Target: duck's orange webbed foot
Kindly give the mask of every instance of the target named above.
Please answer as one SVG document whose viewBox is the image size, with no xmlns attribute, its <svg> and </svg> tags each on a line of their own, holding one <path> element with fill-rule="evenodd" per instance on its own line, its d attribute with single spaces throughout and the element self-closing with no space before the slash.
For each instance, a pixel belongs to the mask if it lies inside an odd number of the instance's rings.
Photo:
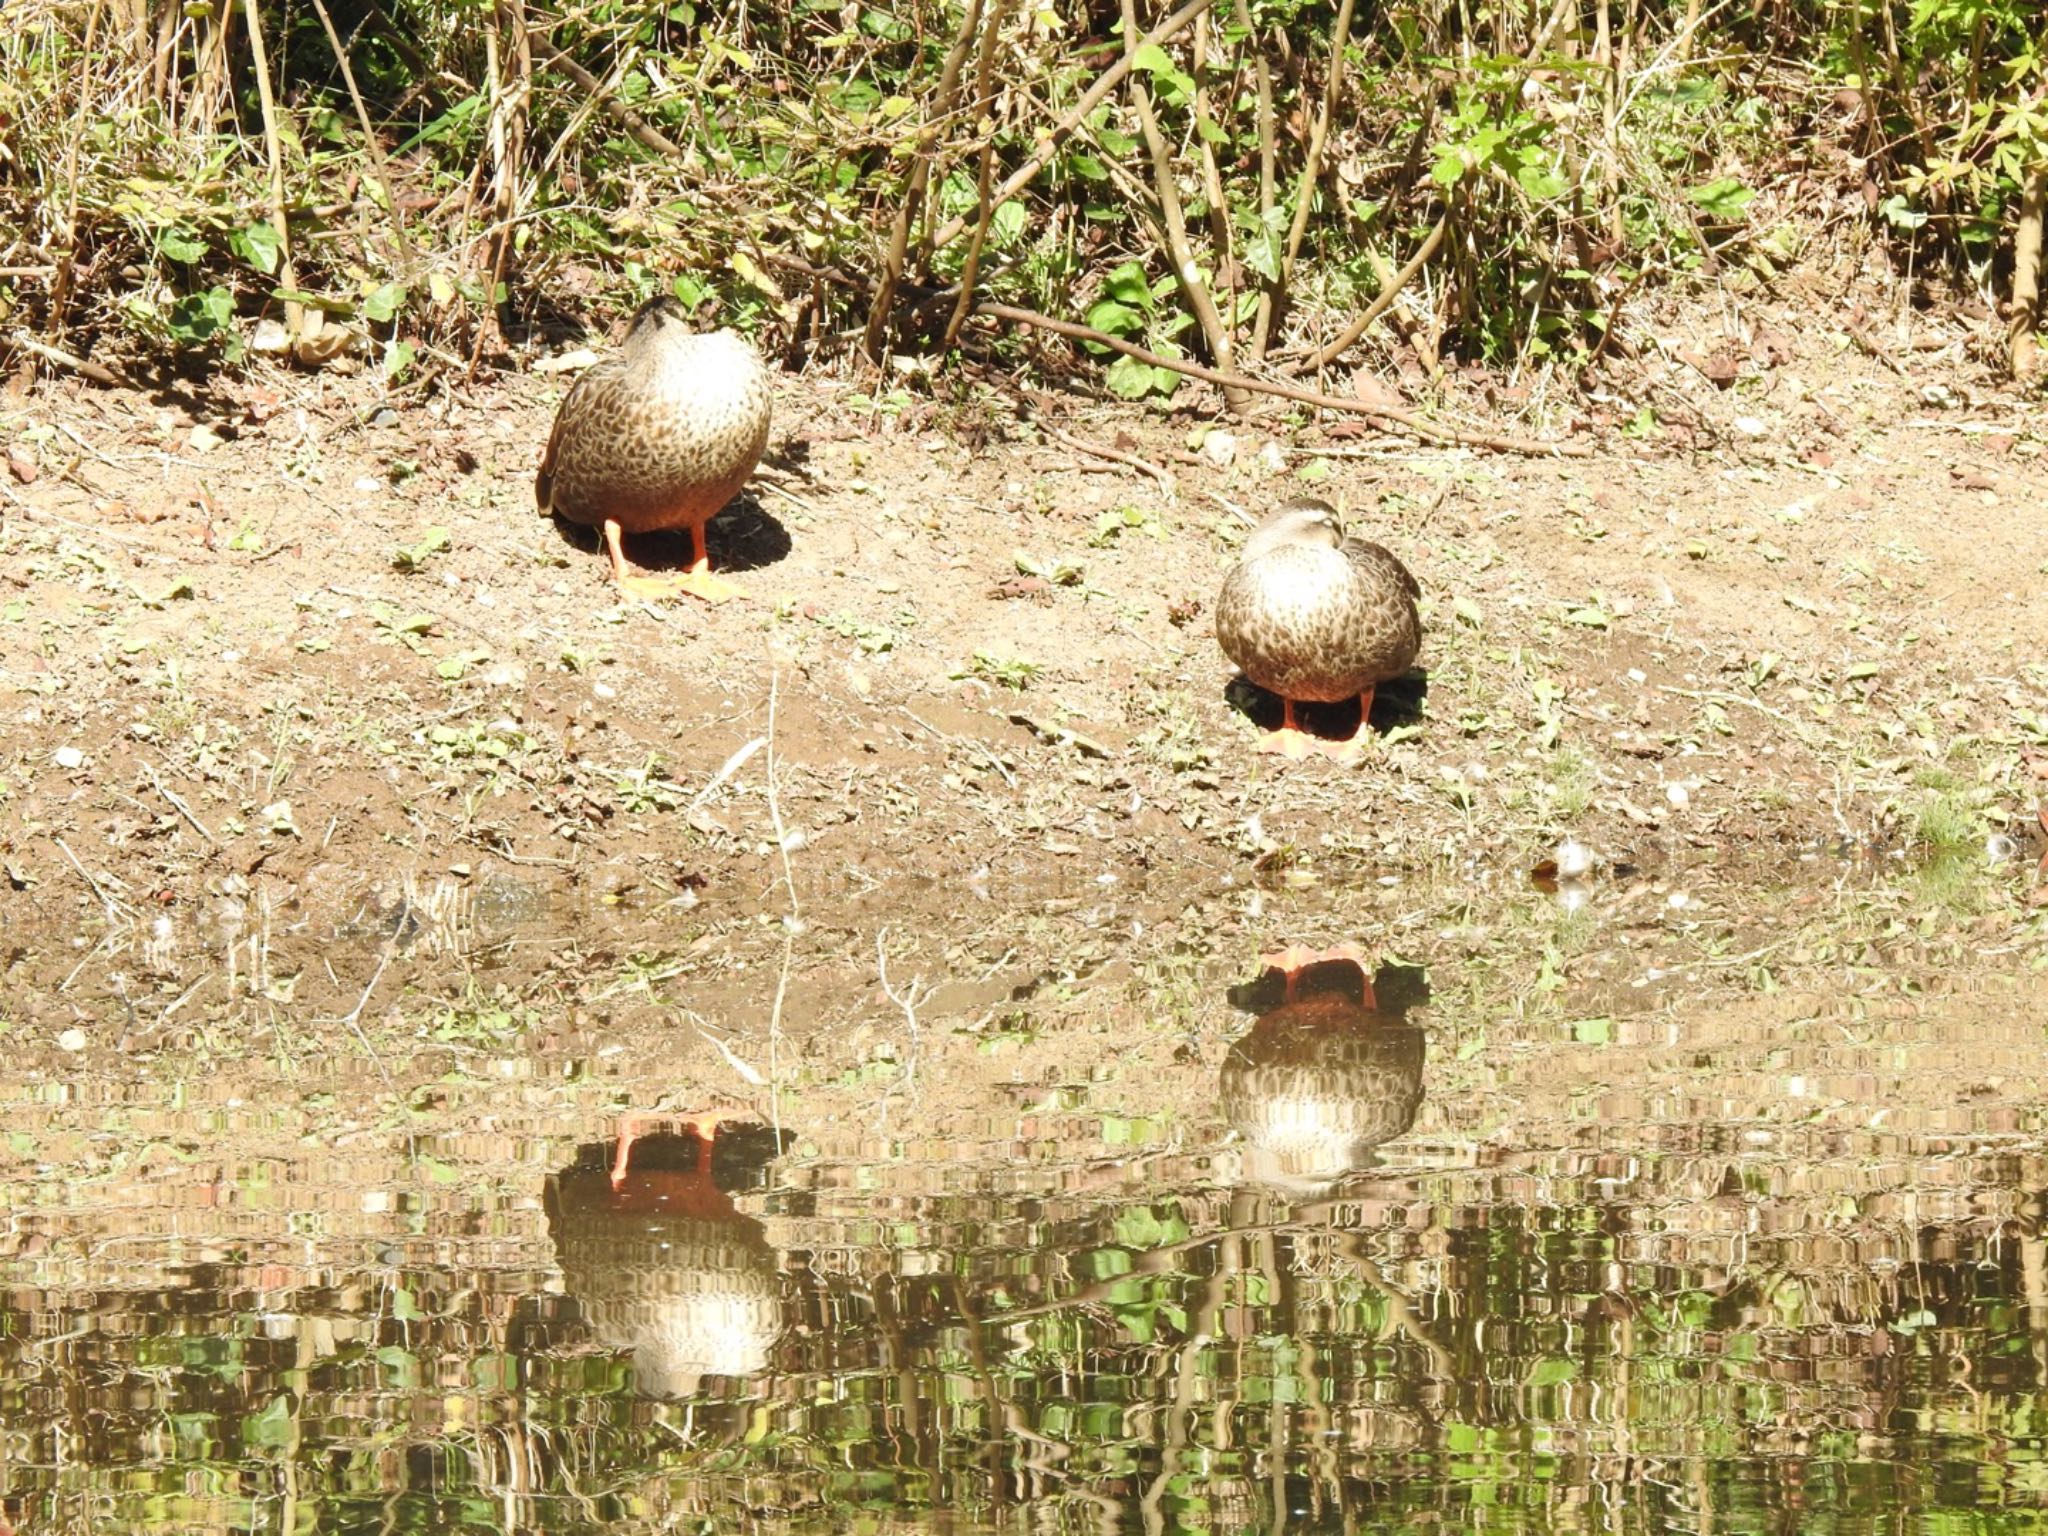
<svg viewBox="0 0 2048 1536">
<path fill-rule="evenodd" d="M 701 530 L 692 530 L 697 557 L 687 572 L 662 576 L 635 574 L 628 570 L 621 545 L 621 529 L 615 521 L 607 520 L 603 528 L 614 580 L 624 592 L 638 598 L 654 600 L 678 596 L 691 596 L 715 604 L 747 596 L 742 589 L 713 575 L 703 547 Z"/>
<path fill-rule="evenodd" d="M 1257 753 L 1276 754 L 1293 761 L 1303 761 L 1314 751 L 1322 745 L 1301 729 L 1295 717 L 1293 699 L 1283 697 L 1283 722 L 1277 730 L 1261 736 L 1254 746 Z"/>
<path fill-rule="evenodd" d="M 611 1186 L 616 1190 L 624 1184 L 628 1173 L 631 1149 L 635 1142 L 657 1130 L 688 1131 L 698 1139 L 698 1158 L 700 1165 L 708 1160 L 719 1125 L 744 1119 L 742 1115 L 726 1111 L 704 1111 L 690 1114 L 632 1113 L 622 1116 L 619 1123 L 614 1163 L 610 1175 Z"/>
<path fill-rule="evenodd" d="M 1336 961 L 1349 961 L 1363 970 L 1367 968 L 1366 956 L 1358 947 L 1348 942 L 1315 951 L 1301 945 L 1291 944 L 1280 950 L 1261 954 L 1261 966 L 1286 973 L 1295 973 L 1319 964 Z"/>
<path fill-rule="evenodd" d="M 1262 968 L 1281 973 L 1285 998 L 1292 999 L 1302 974 L 1313 967 L 1332 962 L 1345 962 L 1354 965 L 1366 981 L 1366 1006 L 1373 1006 L 1370 981 L 1371 970 L 1362 951 L 1352 944 L 1344 943 L 1314 951 L 1293 943 L 1280 950 L 1260 955 Z"/>
</svg>

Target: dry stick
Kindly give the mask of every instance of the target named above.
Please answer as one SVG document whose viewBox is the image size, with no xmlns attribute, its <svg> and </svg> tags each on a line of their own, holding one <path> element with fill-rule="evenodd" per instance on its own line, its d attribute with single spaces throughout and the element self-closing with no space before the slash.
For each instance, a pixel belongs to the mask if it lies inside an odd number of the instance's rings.
<svg viewBox="0 0 2048 1536">
<path fill-rule="evenodd" d="M 157 791 L 211 845 L 219 847 L 218 840 L 199 818 L 188 803 L 166 785 L 158 769 L 152 764 L 145 760 L 142 765 Z"/>
<path fill-rule="evenodd" d="M 977 314 L 1045 330 L 1111 348 L 1147 364 L 1215 384 L 1266 394 L 1327 410 L 1363 416 L 1401 427 L 1428 440 L 1530 455 L 1584 457 L 1592 452 L 1586 445 L 1535 441 L 1438 425 L 1400 409 L 1327 395 L 1291 385 L 1239 375 L 1228 375 L 1181 358 L 1170 358 L 1093 328 L 1003 304 L 984 301 L 975 306 Z"/>
<path fill-rule="evenodd" d="M 1194 258 L 1177 189 L 1171 154 L 1157 123 L 1146 86 L 1135 73 L 1128 80 L 1129 95 L 1152 161 L 1154 186 L 1160 206 L 1161 229 L 1180 289 L 1223 373 L 1233 374 L 1234 350 L 1231 335 L 1215 305 Z M 1127 56 L 1135 59 L 1137 26 L 1134 0 L 1121 0 Z M 1239 414 L 1249 409 L 1250 399 L 1241 386 L 1224 385 L 1225 407 Z"/>
<path fill-rule="evenodd" d="M 1322 168 L 1322 157 L 1329 127 L 1342 86 L 1344 57 L 1354 10 L 1353 0 L 1341 0 L 1332 35 L 1331 49 L 1322 103 L 1311 129 L 1305 159 L 1296 183 L 1295 204 L 1281 264 L 1280 297 L 1284 300 L 1306 230 Z"/>
<path fill-rule="evenodd" d="M 1237 281 L 1233 234 L 1229 213 L 1230 205 L 1223 186 L 1213 144 L 1201 126 L 1213 121 L 1209 108 L 1209 16 L 1198 17 L 1193 28 L 1192 53 L 1194 87 L 1193 104 L 1203 186 L 1212 243 L 1217 254 L 1218 279 L 1223 292 L 1223 307 L 1233 327 L 1240 317 L 1236 291 Z"/>
<path fill-rule="evenodd" d="M 1175 494 L 1175 484 L 1169 473 L 1161 467 L 1135 455 L 1089 442 L 1072 436 L 1042 420 L 1038 425 L 1051 437 L 1078 452 L 1139 470 L 1152 477 L 1163 495 L 1170 500 Z"/>
<path fill-rule="evenodd" d="M 684 159 L 685 151 L 642 118 L 616 96 L 612 90 L 568 56 L 544 41 L 537 45 L 543 62 L 568 78 L 595 100 L 638 142 L 657 153 Z"/>
<path fill-rule="evenodd" d="M 994 201 L 1001 204 L 1031 182 L 1058 152 L 1061 144 L 1123 80 L 1130 70 L 1135 53 L 1144 47 L 1162 44 L 1190 26 L 1195 18 L 1209 11 L 1218 0 L 1191 0 L 1151 30 L 1117 62 L 1109 67 L 1052 127 L 1024 163 L 996 190 Z M 962 214 L 941 227 L 932 237 L 931 248 L 935 250 L 947 245 L 967 228 L 968 218 Z"/>
<path fill-rule="evenodd" d="M 2044 210 L 2048 210 L 2048 164 L 2036 164 L 2025 185 L 2014 243 L 2015 268 L 2012 283 L 2011 315 L 2007 338 L 2009 367 L 2015 379 L 2026 383 L 2042 368 L 2037 334 L 2041 319 L 2040 286 L 2042 272 Z"/>
<path fill-rule="evenodd" d="M 956 107 L 961 74 L 981 16 L 981 0 L 966 0 L 960 26 L 942 67 L 934 112 L 918 130 L 912 167 L 892 229 L 890 242 L 865 328 L 863 347 L 870 360 L 882 361 L 884 337 L 906 262 L 911 232 L 923 213 L 925 194 L 931 171 L 936 124 L 950 117 Z"/>
<path fill-rule="evenodd" d="M 257 0 L 244 0 L 245 22 L 248 30 L 252 65 L 256 75 L 268 165 L 271 218 L 279 243 L 279 275 L 282 286 L 290 291 L 298 288 L 292 260 L 285 198 L 281 146 L 277 125 L 277 111 L 271 84 Z M 304 307 L 294 300 L 285 301 L 287 335 L 295 337 L 301 332 Z"/>
<path fill-rule="evenodd" d="M 491 135 L 495 184 L 493 237 L 489 281 L 489 310 L 502 337 L 507 302 L 499 297 L 518 221 L 519 167 L 523 160 L 528 101 L 532 80 L 532 59 L 522 0 L 500 0 L 500 15 L 486 35 L 493 97 Z M 511 43 L 516 77 L 508 89 L 503 78 L 503 62 L 496 36 L 501 21 Z M 473 343 L 466 376 L 473 381 L 490 328 L 480 322 Z"/>
<path fill-rule="evenodd" d="M 416 265 L 414 253 L 406 230 L 398 192 L 390 175 L 380 140 L 373 126 L 354 77 L 349 55 L 334 26 L 323 0 L 311 0 L 333 50 L 362 132 L 367 153 L 376 178 L 383 190 L 403 268 L 403 275 L 410 276 Z"/>
<path fill-rule="evenodd" d="M 984 28 L 976 69 L 977 89 L 977 131 L 983 134 L 977 177 L 977 220 L 962 270 L 959 296 L 944 335 L 943 348 L 949 352 L 957 343 L 959 332 L 970 314 L 981 261 L 996 205 L 992 190 L 995 152 L 991 115 L 994 109 L 993 61 L 996 42 L 1014 0 L 997 0 Z"/>
<path fill-rule="evenodd" d="M 1598 0 L 1594 61 L 1603 72 L 1601 84 L 1604 151 L 1601 176 L 1603 200 L 1607 212 L 1609 237 L 1619 246 L 1624 234 L 1621 204 L 1616 192 L 1620 177 L 1620 158 L 1618 81 L 1612 32 L 1611 0 Z"/>
<path fill-rule="evenodd" d="M 1393 304 L 1399 295 L 1441 247 L 1448 230 L 1448 214 L 1440 218 L 1406 265 L 1384 282 L 1378 295 L 1346 328 L 1340 336 L 1324 347 L 1282 369 L 1287 374 L 1320 370 L 1351 347 Z"/>
<path fill-rule="evenodd" d="M 769 1024 L 769 1080 L 772 1124 L 779 1136 L 781 1130 L 779 1052 L 788 979 L 790 974 L 794 940 L 802 922 L 789 854 L 788 839 L 781 812 L 777 781 L 776 730 L 779 696 L 779 668 L 772 673 L 766 741 L 765 790 L 791 912 L 784 926 L 783 950 Z"/>
<path fill-rule="evenodd" d="M 1270 63 L 1259 46 L 1245 0 L 1236 0 L 1236 16 L 1246 37 L 1252 40 L 1258 117 L 1259 159 L 1259 202 L 1262 231 L 1270 231 L 1277 198 L 1277 148 Z M 1254 364 L 1264 361 L 1279 292 L 1279 276 L 1277 266 L 1273 275 L 1264 279 L 1256 311 L 1250 351 Z"/>
<path fill-rule="evenodd" d="M 99 364 L 88 361 L 62 349 L 35 339 L 24 330 L 15 330 L 10 338 L 14 345 L 47 361 L 78 373 L 103 385 L 117 386 L 125 382 L 119 374 Z"/>
</svg>

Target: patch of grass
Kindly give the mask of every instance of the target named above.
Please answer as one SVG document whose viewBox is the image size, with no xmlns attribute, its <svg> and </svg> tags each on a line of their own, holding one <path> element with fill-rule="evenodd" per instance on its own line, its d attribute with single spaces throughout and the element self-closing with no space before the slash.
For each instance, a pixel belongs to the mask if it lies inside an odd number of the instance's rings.
<svg viewBox="0 0 2048 1536">
<path fill-rule="evenodd" d="M 1575 747 L 1565 746 L 1550 755 L 1546 765 L 1548 788 L 1556 814 L 1565 821 L 1574 821 L 1583 816 L 1590 807 L 1598 776 L 1594 764 Z"/>
<path fill-rule="evenodd" d="M 1973 845 L 1984 836 L 1984 819 L 1968 797 L 1957 789 L 1934 790 L 1920 800 L 1914 811 L 1912 839 L 1916 845 L 1940 853 L 1951 853 Z"/>
</svg>

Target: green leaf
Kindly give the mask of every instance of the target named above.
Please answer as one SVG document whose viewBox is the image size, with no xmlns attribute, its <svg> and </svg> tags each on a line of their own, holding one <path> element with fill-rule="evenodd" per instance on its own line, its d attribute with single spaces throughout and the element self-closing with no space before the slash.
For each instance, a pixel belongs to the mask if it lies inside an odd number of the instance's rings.
<svg viewBox="0 0 2048 1536">
<path fill-rule="evenodd" d="M 1092 306 L 1086 316 L 1086 324 L 1091 328 L 1120 337 L 1133 336 L 1143 332 L 1144 315 L 1127 304 L 1114 299 L 1103 299 Z"/>
<path fill-rule="evenodd" d="M 1119 356 L 1105 372 L 1104 381 L 1107 388 L 1118 397 L 1128 400 L 1142 399 L 1156 388 L 1155 370 L 1151 366 L 1128 356 Z"/>
<path fill-rule="evenodd" d="M 281 254 L 281 242 L 274 226 L 269 221 L 257 221 L 242 229 L 231 233 L 228 238 L 231 249 L 240 257 L 267 277 L 277 272 Z"/>
<path fill-rule="evenodd" d="M 1169 54 L 1161 47 L 1155 44 L 1147 44 L 1138 48 L 1132 58 L 1132 67 L 1155 76 L 1175 74 L 1178 70 Z"/>
<path fill-rule="evenodd" d="M 1483 613 L 1478 603 L 1470 598 L 1460 596 L 1454 599 L 1452 605 L 1455 616 L 1461 621 L 1473 628 L 1483 627 Z"/>
<path fill-rule="evenodd" d="M 243 1421 L 244 1441 L 251 1446 L 269 1449 L 279 1449 L 289 1444 L 293 1436 L 293 1419 L 290 1402 L 285 1396 L 280 1395 L 258 1414 L 246 1416 Z"/>
<path fill-rule="evenodd" d="M 1127 261 L 1110 273 L 1104 281 L 1104 292 L 1114 299 L 1148 310 L 1152 307 L 1152 289 L 1141 264 Z"/>
<path fill-rule="evenodd" d="M 194 263 L 203 258 L 207 248 L 205 242 L 192 231 L 181 226 L 174 226 L 160 231 L 157 238 L 157 247 L 160 253 L 171 260 L 183 263 Z"/>
<path fill-rule="evenodd" d="M 1702 211 L 1717 219 L 1731 220 L 1739 217 L 1757 194 L 1737 180 L 1730 178 L 1719 178 L 1703 185 L 1687 189 L 1686 196 L 1701 207 Z"/>
<path fill-rule="evenodd" d="M 233 338 L 234 303 L 232 293 L 226 287 L 217 287 L 180 297 L 172 305 L 166 321 L 168 330 L 174 339 L 187 346 L 204 347 L 227 336 Z"/>
<path fill-rule="evenodd" d="M 367 319 L 378 324 L 392 321 L 406 303 L 409 293 L 407 285 L 393 282 L 384 284 L 367 296 L 363 303 L 363 311 Z"/>
</svg>

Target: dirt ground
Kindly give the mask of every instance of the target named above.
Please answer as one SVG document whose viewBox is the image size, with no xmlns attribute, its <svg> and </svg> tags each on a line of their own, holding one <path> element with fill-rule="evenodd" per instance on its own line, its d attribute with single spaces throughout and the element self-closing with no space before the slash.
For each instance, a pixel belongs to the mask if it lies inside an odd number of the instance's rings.
<svg viewBox="0 0 2048 1536">
<path fill-rule="evenodd" d="M 710 530 L 711 555 L 751 596 L 726 606 L 621 602 L 592 538 L 535 516 L 531 477 L 567 373 L 543 371 L 389 397 L 371 376 L 257 371 L 147 394 L 20 376 L 0 413 L 7 465 L 0 615 L 0 851 L 11 927 L 8 1014 L 53 1026 L 164 1009 L 184 984 L 138 963 L 110 989 L 74 986 L 88 939 L 247 951 L 260 994 L 360 1024 L 366 967 L 330 964 L 329 944 L 389 942 L 406 923 L 512 921 L 530 903 L 570 903 L 563 950 L 624 965 L 651 1001 L 663 979 L 804 954 L 873 976 L 879 934 L 979 1005 L 1021 983 L 961 961 L 962 933 L 1117 897 L 1119 921 L 1157 923 L 1258 873 L 1277 888 L 1408 875 L 1521 877 L 1567 835 L 1622 870 L 1707 862 L 1780 874 L 1803 856 L 1987 847 L 2009 923 L 2036 922 L 2037 806 L 2048 794 L 2048 520 L 2041 513 L 2048 414 L 1975 362 L 1967 331 L 1922 318 L 1911 334 L 1788 304 L 1678 322 L 1613 385 L 1567 401 L 1503 376 L 1459 375 L 1422 391 L 1453 422 L 1509 411 L 1575 456 L 1531 457 L 1426 445 L 1278 405 L 1228 420 L 1191 387 L 1169 414 L 975 386 L 944 402 L 784 372 L 767 472 Z M 1382 690 L 1378 744 L 1361 766 L 1283 763 L 1250 750 L 1278 706 L 1232 683 L 1209 613 L 1244 523 L 1298 489 L 1322 494 L 1411 565 L 1427 595 L 1423 675 Z M 1330 938 L 1292 907 L 1235 906 L 1254 944 Z M 309 953 L 273 977 L 270 944 L 292 935 Z M 682 559 L 681 540 L 633 550 L 649 566 Z"/>
</svg>

